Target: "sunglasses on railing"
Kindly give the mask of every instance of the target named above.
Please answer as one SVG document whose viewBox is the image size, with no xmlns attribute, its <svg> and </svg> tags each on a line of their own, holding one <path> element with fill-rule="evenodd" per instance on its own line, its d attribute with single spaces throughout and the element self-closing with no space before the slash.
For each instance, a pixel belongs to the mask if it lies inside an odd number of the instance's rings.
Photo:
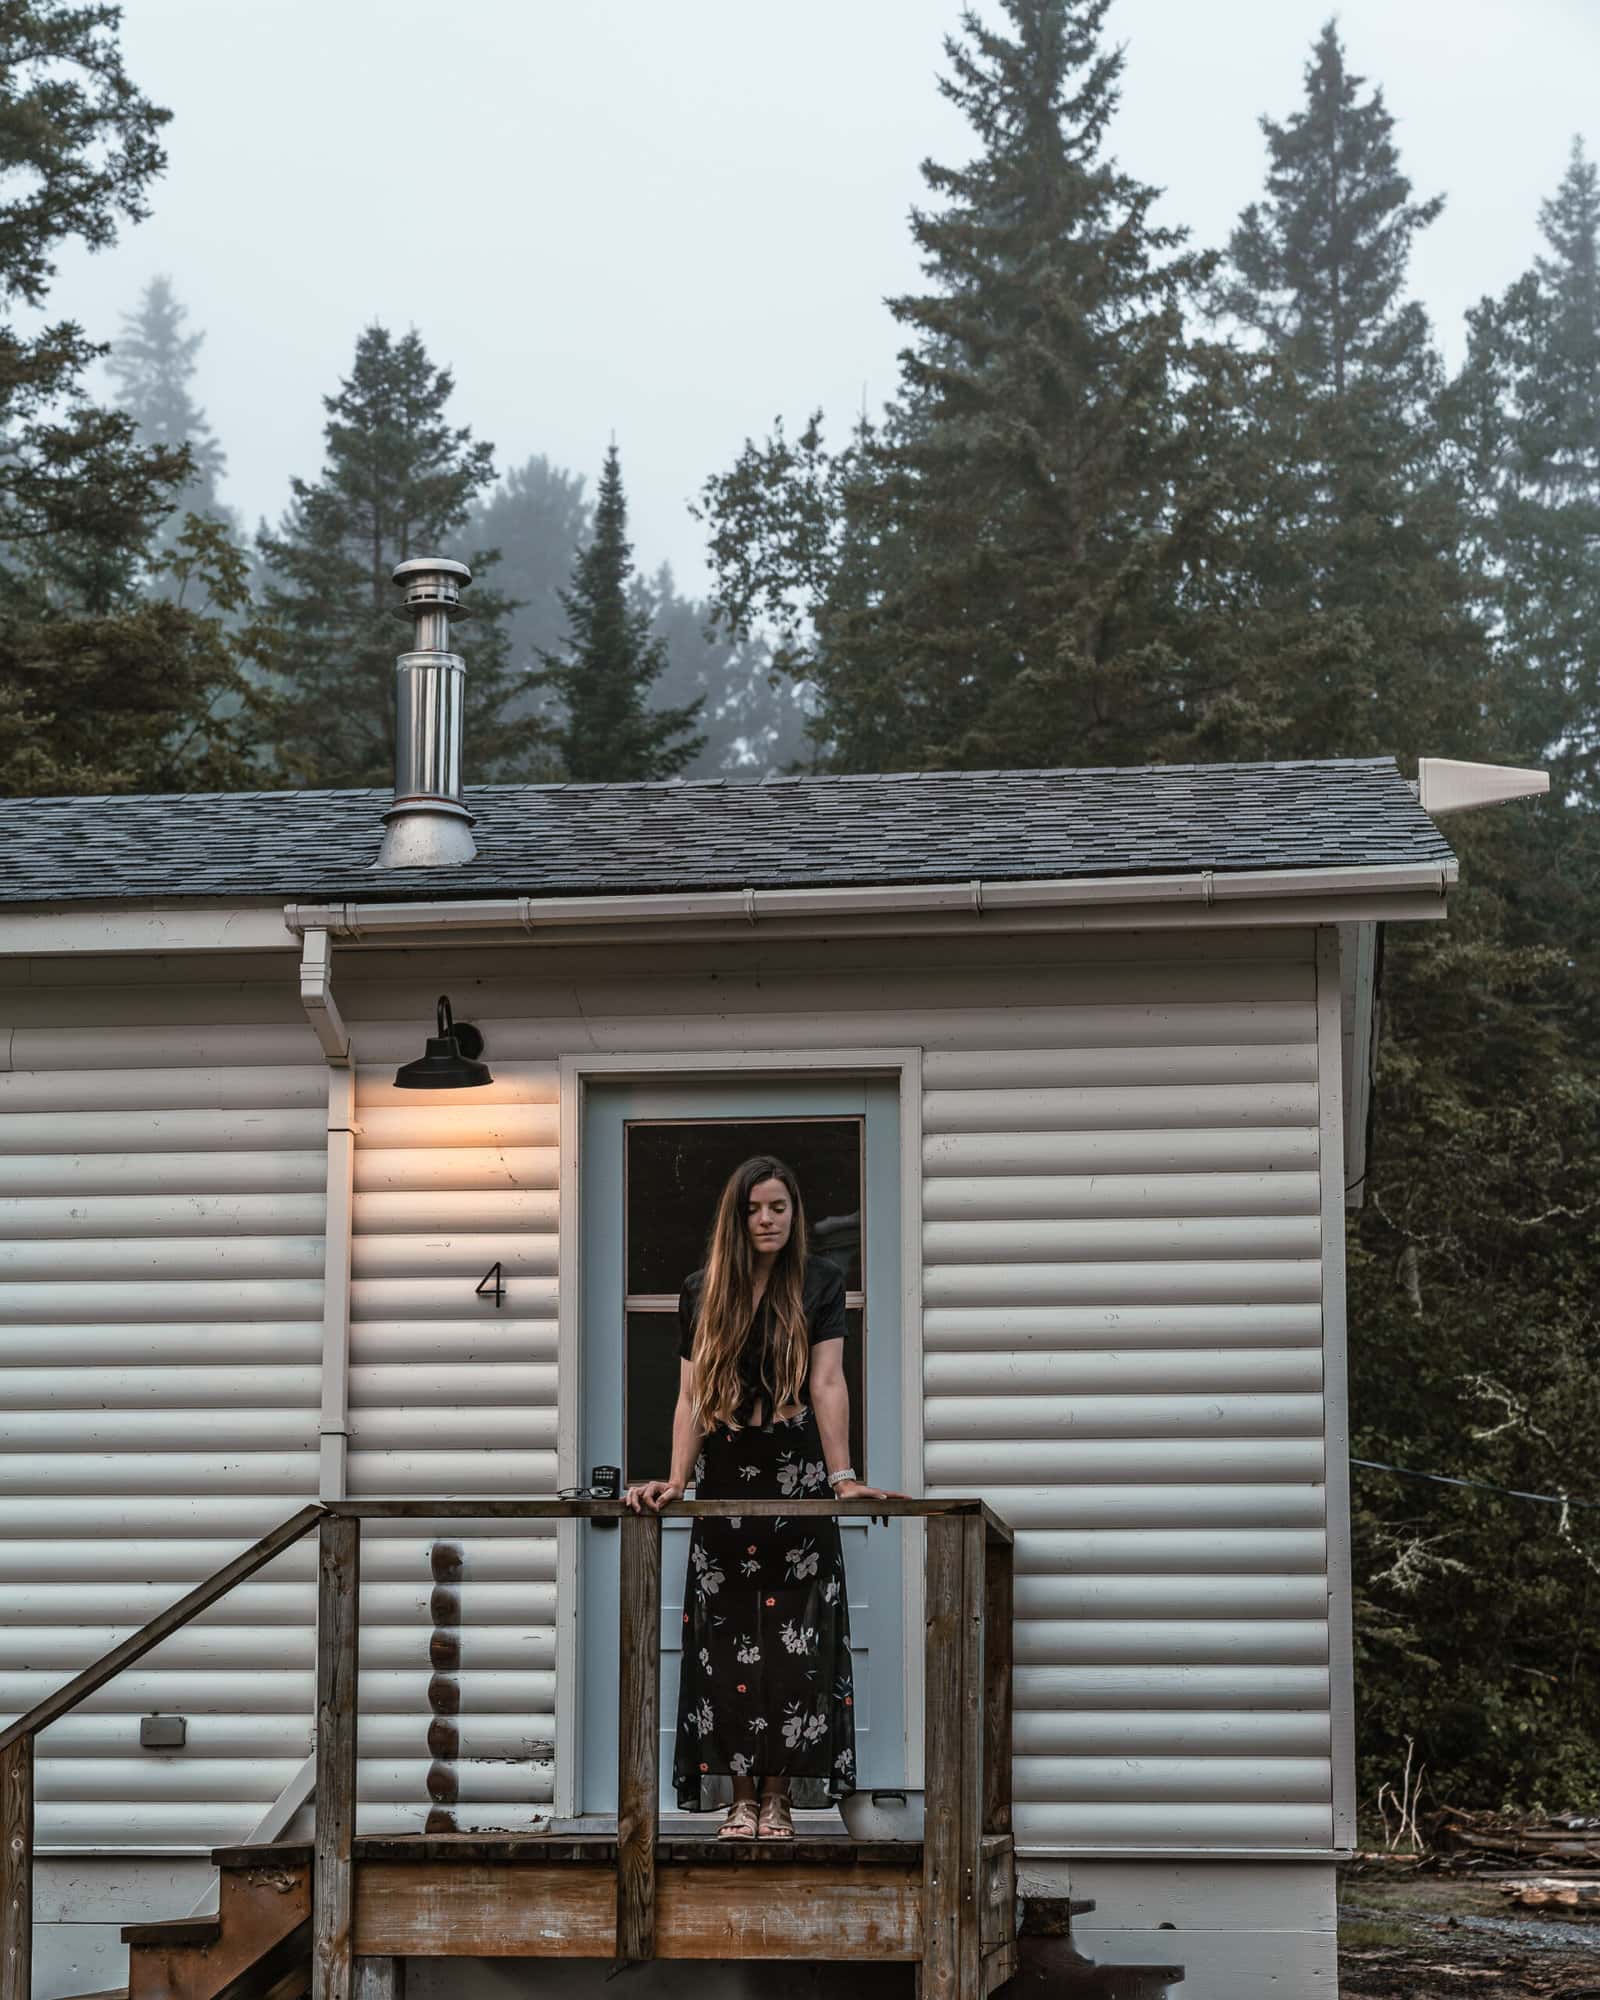
<svg viewBox="0 0 1600 2000">
<path fill-rule="evenodd" d="M 591 1469 L 590 1484 L 558 1489 L 556 1497 L 562 1499 L 617 1499 L 621 1497 L 621 1468 L 612 1466 L 596 1466 Z"/>
</svg>

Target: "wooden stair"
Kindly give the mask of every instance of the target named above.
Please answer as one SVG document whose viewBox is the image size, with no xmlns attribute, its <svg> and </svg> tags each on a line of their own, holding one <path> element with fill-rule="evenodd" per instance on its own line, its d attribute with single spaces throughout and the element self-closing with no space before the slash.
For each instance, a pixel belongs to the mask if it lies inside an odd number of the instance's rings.
<svg viewBox="0 0 1600 2000">
<path fill-rule="evenodd" d="M 129 1983 L 121 2000 L 301 2000 L 311 1988 L 311 1870 L 309 1857 L 302 1852 L 219 1850 L 220 1889 L 218 1915 L 127 1925 L 120 1934 L 130 1948 Z"/>
</svg>

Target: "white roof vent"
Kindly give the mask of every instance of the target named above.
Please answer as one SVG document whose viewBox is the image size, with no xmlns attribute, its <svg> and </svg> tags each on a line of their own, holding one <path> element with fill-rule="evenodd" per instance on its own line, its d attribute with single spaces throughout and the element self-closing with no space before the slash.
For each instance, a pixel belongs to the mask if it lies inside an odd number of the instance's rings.
<svg viewBox="0 0 1600 2000">
<path fill-rule="evenodd" d="M 1550 787 L 1549 773 L 1537 769 L 1492 765 L 1426 757 L 1419 759 L 1418 793 L 1421 806 L 1432 817 L 1506 802 L 1521 797 L 1548 794 Z"/>
</svg>

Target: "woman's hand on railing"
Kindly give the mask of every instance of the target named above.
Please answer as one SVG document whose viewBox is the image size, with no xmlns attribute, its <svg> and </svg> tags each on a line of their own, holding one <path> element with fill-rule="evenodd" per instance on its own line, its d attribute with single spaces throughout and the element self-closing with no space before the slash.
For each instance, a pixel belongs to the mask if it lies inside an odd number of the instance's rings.
<svg viewBox="0 0 1600 2000">
<path fill-rule="evenodd" d="M 624 1495 L 625 1503 L 638 1514 L 647 1506 L 658 1513 L 670 1500 L 682 1498 L 685 1490 L 684 1484 L 671 1480 L 655 1480 L 630 1486 Z"/>
<path fill-rule="evenodd" d="M 860 1480 L 846 1480 L 833 1489 L 833 1498 L 841 1500 L 861 1499 L 897 1499 L 911 1497 L 895 1491 L 876 1488 Z M 887 1526 L 888 1516 L 871 1516 L 871 1521 Z"/>
</svg>

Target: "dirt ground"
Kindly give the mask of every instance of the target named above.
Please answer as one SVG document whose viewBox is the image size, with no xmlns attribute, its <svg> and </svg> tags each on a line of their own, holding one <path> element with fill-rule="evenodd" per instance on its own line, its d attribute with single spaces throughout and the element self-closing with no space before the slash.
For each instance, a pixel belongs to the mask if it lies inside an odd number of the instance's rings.
<svg viewBox="0 0 1600 2000">
<path fill-rule="evenodd" d="M 1344 2000 L 1544 2000 L 1600 2000 L 1600 1917 L 1516 1911 L 1489 1879 L 1463 1880 L 1435 1874 L 1410 1875 L 1354 1866 L 1342 1872 L 1339 1891 L 1340 1989 Z"/>
</svg>

